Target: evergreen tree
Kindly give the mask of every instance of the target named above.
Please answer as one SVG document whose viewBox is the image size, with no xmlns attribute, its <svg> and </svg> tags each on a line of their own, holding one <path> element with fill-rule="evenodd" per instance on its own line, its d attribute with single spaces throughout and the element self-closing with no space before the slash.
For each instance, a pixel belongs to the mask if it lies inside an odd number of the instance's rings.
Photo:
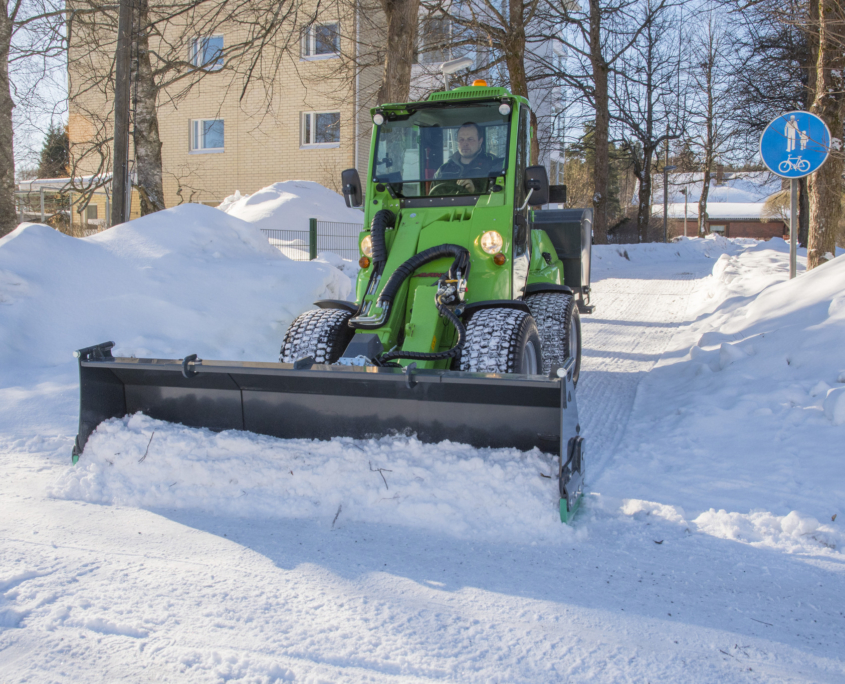
<svg viewBox="0 0 845 684">
<path fill-rule="evenodd" d="M 41 151 L 38 172 L 38 178 L 61 178 L 68 177 L 69 159 L 69 141 L 67 131 L 63 125 L 51 125 L 46 135 L 44 144 Z"/>
</svg>

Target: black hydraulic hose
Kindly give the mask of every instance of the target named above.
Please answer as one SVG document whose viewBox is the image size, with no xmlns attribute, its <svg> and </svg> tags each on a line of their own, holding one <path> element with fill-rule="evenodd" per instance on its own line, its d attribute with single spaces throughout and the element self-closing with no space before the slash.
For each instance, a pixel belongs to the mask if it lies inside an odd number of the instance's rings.
<svg viewBox="0 0 845 684">
<path fill-rule="evenodd" d="M 430 248 L 411 257 L 393 272 L 380 295 L 378 303 L 382 308 L 390 306 L 403 282 L 415 271 L 427 263 L 448 256 L 453 256 L 454 260 L 447 274 L 447 280 L 456 280 L 459 270 L 462 278 L 466 278 L 470 268 L 469 251 L 463 247 L 452 244 L 444 244 Z M 444 305 L 438 295 L 435 300 L 438 311 L 452 323 L 458 334 L 458 340 L 451 349 L 440 352 L 428 352 L 394 351 L 382 354 L 378 359 L 381 364 L 399 358 L 414 360 L 437 360 L 455 357 L 460 354 L 466 342 L 466 329 L 456 315 Z"/>
<path fill-rule="evenodd" d="M 466 329 L 458 317 L 450 310 L 442 304 L 438 298 L 436 302 L 437 307 L 441 314 L 447 318 L 455 328 L 458 334 L 458 339 L 455 345 L 451 348 L 447 350 L 439 352 L 428 352 L 396 351 L 388 352 L 381 355 L 378 360 L 381 363 L 386 363 L 395 359 L 402 358 L 412 360 L 437 360 L 456 357 L 463 349 L 466 343 Z"/>
<path fill-rule="evenodd" d="M 385 236 L 386 229 L 395 227 L 396 217 L 392 211 L 386 209 L 382 209 L 375 214 L 371 223 L 371 236 L 373 248 L 373 253 L 372 257 L 374 267 L 371 273 L 365 293 L 371 288 L 373 282 L 382 272 L 388 256 L 387 252 Z M 363 296 L 361 302 L 353 317 L 360 316 L 366 301 Z"/>
<path fill-rule="evenodd" d="M 373 250 L 372 258 L 375 268 L 379 274 L 382 272 L 388 256 L 385 238 L 386 229 L 395 227 L 396 217 L 392 211 L 383 208 L 374 215 L 371 225 L 371 234 Z"/>
<path fill-rule="evenodd" d="M 457 271 L 461 271 L 462 277 L 466 278 L 469 272 L 470 263 L 468 250 L 460 246 L 452 244 L 444 244 L 427 249 L 413 256 L 401 265 L 392 273 L 378 298 L 379 305 L 391 303 L 395 297 L 404 281 L 415 271 L 427 263 L 444 257 L 453 256 L 454 260 L 447 273 L 448 279 L 453 280 L 457 279 Z"/>
</svg>

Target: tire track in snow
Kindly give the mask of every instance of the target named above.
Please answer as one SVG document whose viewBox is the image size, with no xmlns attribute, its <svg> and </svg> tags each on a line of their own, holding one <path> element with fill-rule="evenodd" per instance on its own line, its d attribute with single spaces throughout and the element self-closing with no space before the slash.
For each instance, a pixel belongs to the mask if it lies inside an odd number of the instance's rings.
<svg viewBox="0 0 845 684">
<path fill-rule="evenodd" d="M 583 344 L 582 373 L 578 388 L 578 405 L 583 433 L 588 441 L 587 474 L 591 480 L 609 464 L 625 432 L 641 379 L 650 371 L 662 354 L 678 328 L 689 322 L 687 311 L 690 297 L 702 284 L 702 279 L 710 274 L 711 264 L 694 265 L 687 263 L 653 263 L 632 278 L 606 278 L 593 283 L 592 300 L 596 305 L 596 313 L 581 317 Z"/>
</svg>

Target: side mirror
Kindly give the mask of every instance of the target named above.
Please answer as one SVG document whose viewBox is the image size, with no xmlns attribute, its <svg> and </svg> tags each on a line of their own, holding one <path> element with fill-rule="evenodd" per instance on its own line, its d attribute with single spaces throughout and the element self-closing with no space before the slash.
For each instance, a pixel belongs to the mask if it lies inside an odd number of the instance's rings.
<svg viewBox="0 0 845 684">
<path fill-rule="evenodd" d="M 551 185 L 549 195 L 549 204 L 566 204 L 566 185 Z"/>
<path fill-rule="evenodd" d="M 363 193 L 359 176 L 357 169 L 352 168 L 342 171 L 342 186 L 345 202 L 348 207 L 360 207 L 363 203 Z"/>
<path fill-rule="evenodd" d="M 547 172 L 545 166 L 531 166 L 526 169 L 525 186 L 526 191 L 533 191 L 528 201 L 530 205 L 535 206 L 549 204 L 549 182 Z"/>
</svg>

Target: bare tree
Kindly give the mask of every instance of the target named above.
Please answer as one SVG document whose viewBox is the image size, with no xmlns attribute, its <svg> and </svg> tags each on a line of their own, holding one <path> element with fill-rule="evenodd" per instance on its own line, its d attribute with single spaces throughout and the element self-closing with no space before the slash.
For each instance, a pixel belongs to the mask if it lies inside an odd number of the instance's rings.
<svg viewBox="0 0 845 684">
<path fill-rule="evenodd" d="M 810 210 L 810 226 L 807 259 L 807 268 L 812 269 L 834 258 L 837 234 L 842 214 L 842 190 L 843 156 L 842 139 L 845 128 L 845 38 L 845 10 L 839 0 L 818 0 L 818 52 L 814 100 L 810 110 L 826 123 L 832 135 L 831 146 L 833 152 L 823 166 L 810 177 L 809 188 Z"/>
<path fill-rule="evenodd" d="M 647 0 L 640 11 L 642 29 L 631 46 L 622 56 L 612 74 L 610 89 L 612 116 L 623 149 L 631 155 L 634 174 L 639 182 L 637 221 L 637 230 L 640 243 L 647 241 L 651 210 L 652 176 L 655 153 L 670 141 L 681 137 L 684 125 L 680 89 L 680 66 L 683 56 L 679 49 L 676 33 L 672 29 L 676 24 L 670 7 L 663 6 L 658 12 L 654 10 L 653 0 Z"/>
<path fill-rule="evenodd" d="M 704 15 L 693 40 L 690 79 L 691 86 L 690 131 L 689 139 L 700 155 L 703 180 L 698 206 L 698 235 L 703 237 L 706 231 L 708 197 L 712 175 L 717 158 L 726 151 L 726 147 L 733 138 L 734 131 L 731 126 L 731 81 L 732 65 L 727 64 L 728 38 L 723 21 L 711 8 Z"/>
<path fill-rule="evenodd" d="M 48 60 L 60 54 L 64 46 L 62 27 L 65 10 L 63 4 L 55 0 L 7 0 L 0 18 L 0 237 L 9 233 L 17 226 L 15 202 L 15 169 L 13 111 L 15 107 L 12 78 L 17 67 L 38 69 Z"/>
<path fill-rule="evenodd" d="M 741 30 L 732 31 L 731 52 L 736 56 L 731 89 L 735 139 L 744 145 L 749 157 L 757 154 L 760 135 L 776 113 L 797 110 L 809 110 L 815 95 L 816 64 L 818 53 L 818 36 L 811 28 L 818 23 L 818 2 L 805 0 L 761 0 L 747 4 L 740 0 L 738 7 L 730 15 L 730 21 L 739 25 Z M 809 226 L 808 178 L 799 180 L 799 243 L 806 248 Z"/>
<path fill-rule="evenodd" d="M 544 0 L 542 12 L 544 38 L 561 48 L 557 51 L 567 57 L 545 62 L 544 68 L 578 96 L 594 114 L 595 165 L 593 171 L 593 189 L 591 201 L 594 211 L 594 238 L 597 243 L 607 243 L 610 168 L 611 112 L 610 80 L 617 76 L 625 79 L 625 74 L 615 74 L 618 65 L 654 19 L 669 6 L 668 0 L 656 0 L 645 5 L 645 14 L 640 0 L 588 0 L 583 9 L 580 3 L 555 0 Z"/>
</svg>

